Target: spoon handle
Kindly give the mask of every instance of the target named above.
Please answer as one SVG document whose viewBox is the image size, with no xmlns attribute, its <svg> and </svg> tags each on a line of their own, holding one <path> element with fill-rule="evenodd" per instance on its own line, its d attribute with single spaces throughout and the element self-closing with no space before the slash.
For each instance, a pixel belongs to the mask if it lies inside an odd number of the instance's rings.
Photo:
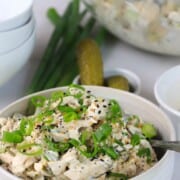
<svg viewBox="0 0 180 180">
<path fill-rule="evenodd" d="M 176 152 L 180 152 L 180 141 L 170 141 L 156 140 L 152 140 L 150 141 L 152 146 L 155 147 L 163 148 L 164 149 L 176 151 Z"/>
</svg>

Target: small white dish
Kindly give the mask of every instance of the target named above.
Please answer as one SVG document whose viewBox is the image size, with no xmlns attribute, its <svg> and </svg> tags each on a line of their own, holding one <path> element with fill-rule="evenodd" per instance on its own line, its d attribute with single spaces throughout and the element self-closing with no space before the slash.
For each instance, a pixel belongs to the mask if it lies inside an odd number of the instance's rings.
<svg viewBox="0 0 180 180">
<path fill-rule="evenodd" d="M 12 77 L 23 67 L 30 57 L 33 51 L 35 43 L 35 28 L 32 33 L 29 37 L 27 41 L 23 44 L 17 48 L 5 54 L 1 55 L 0 56 L 0 86 L 1 86 L 6 82 Z"/>
<path fill-rule="evenodd" d="M 35 22 L 34 17 L 31 17 L 28 21 L 27 23 L 22 26 L 15 29 L 3 32 L 0 32 L 0 55 L 4 53 L 7 53 L 12 50 L 20 46 L 21 45 L 29 38 L 33 31 L 35 27 Z"/>
<path fill-rule="evenodd" d="M 104 78 L 107 78 L 111 76 L 117 75 L 121 75 L 127 78 L 131 87 L 132 87 L 133 91 L 133 93 L 138 94 L 140 94 L 141 90 L 141 81 L 139 77 L 133 72 L 129 70 L 120 68 L 115 68 L 113 69 L 106 69 L 104 72 Z M 73 81 L 74 84 L 80 84 L 80 75 L 78 75 L 78 77 L 77 75 Z"/>
<path fill-rule="evenodd" d="M 127 112 L 132 114 L 136 114 L 141 117 L 146 121 L 154 124 L 162 136 L 166 140 L 176 140 L 175 131 L 171 122 L 163 111 L 155 105 L 149 101 L 139 96 L 123 91 L 105 87 L 95 86 L 84 86 L 89 90 L 95 95 L 98 96 L 110 99 L 116 99 L 121 105 L 123 109 Z M 172 177 L 174 165 L 174 152 L 167 151 L 163 156 L 153 167 L 139 175 L 131 179 L 133 180 L 170 180 Z M 50 94 L 59 90 L 64 90 L 68 87 L 62 87 L 60 88 L 56 88 L 47 90 L 30 95 L 20 99 L 3 109 L 0 113 L 0 117 L 6 117 L 10 116 L 16 112 L 25 113 L 27 109 L 28 104 L 31 98 L 36 95 L 50 96 Z M 5 179 L 12 180 L 19 179 L 1 167 L 0 168 L 0 175 L 1 179 Z"/>
<path fill-rule="evenodd" d="M 16 28 L 20 26 L 21 26 L 26 23 L 31 16 L 32 14 L 32 10 L 33 0 L 1 0 L 0 4 L 0 32 L 3 31 L 5 31 Z"/>
<path fill-rule="evenodd" d="M 178 137 L 180 138 L 180 129 L 180 65 L 178 65 L 168 70 L 161 75 L 157 80 L 154 87 L 154 93 L 157 101 L 163 110 L 169 115 L 175 126 L 178 134 L 179 134 Z"/>
</svg>

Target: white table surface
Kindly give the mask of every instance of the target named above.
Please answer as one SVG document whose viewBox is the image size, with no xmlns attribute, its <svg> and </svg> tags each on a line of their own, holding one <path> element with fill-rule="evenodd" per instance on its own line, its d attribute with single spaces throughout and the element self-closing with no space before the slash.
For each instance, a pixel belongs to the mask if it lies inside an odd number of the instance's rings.
<svg viewBox="0 0 180 180">
<path fill-rule="evenodd" d="M 132 47 L 118 40 L 109 43 L 107 43 L 103 50 L 104 65 L 106 69 L 107 68 L 120 67 L 129 69 L 136 73 L 140 77 L 142 84 L 142 91 L 141 96 L 145 97 L 155 103 L 156 103 L 153 91 L 154 84 L 157 79 L 163 72 L 172 67 L 176 65 L 180 64 L 180 57 L 161 56 L 148 53 Z M 36 69 L 39 60 L 47 43 L 53 28 L 49 22 L 46 17 L 46 12 L 49 7 L 55 7 L 61 14 L 67 4 L 68 0 L 44 0 L 46 1 L 39 0 L 35 0 L 34 5 L 34 14 L 36 19 L 37 27 L 37 37 L 36 46 L 32 57 L 22 70 L 16 74 L 13 78 L 2 87 L 0 87 L 0 108 L 4 107 L 13 101 L 25 95 L 28 86 L 32 78 L 33 74 Z M 176 154 L 176 158 L 175 167 L 174 173 L 173 180 L 177 180 L 180 179 L 180 172 L 178 167 L 180 167 L 180 155 Z"/>
</svg>

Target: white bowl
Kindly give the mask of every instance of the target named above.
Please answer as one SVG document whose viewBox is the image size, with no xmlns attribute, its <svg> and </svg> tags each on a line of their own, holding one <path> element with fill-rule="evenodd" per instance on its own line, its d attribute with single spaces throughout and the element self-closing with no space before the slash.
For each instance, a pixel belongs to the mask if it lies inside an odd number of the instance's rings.
<svg viewBox="0 0 180 180">
<path fill-rule="evenodd" d="M 20 26 L 26 23 L 31 16 L 32 14 L 32 10 L 33 0 L 1 0 L 0 11 L 0 31 L 6 31 Z"/>
<path fill-rule="evenodd" d="M 22 26 L 15 29 L 3 32 L 0 32 L 0 56 L 2 53 L 6 53 L 16 48 L 21 45 L 29 38 L 33 31 L 35 27 L 35 21 L 33 17 L 31 17 L 28 21 L 27 23 Z"/>
<path fill-rule="evenodd" d="M 154 92 L 156 99 L 159 104 L 163 109 L 170 117 L 173 122 L 178 134 L 178 138 L 180 138 L 180 96 L 180 65 L 178 65 L 168 70 L 161 75 L 156 82 L 154 88 Z"/>
<path fill-rule="evenodd" d="M 35 28 L 32 33 L 29 38 L 28 38 L 26 42 L 17 48 L 5 54 L 1 55 L 0 56 L 0 86 L 10 79 L 12 77 L 23 67 L 30 57 L 33 51 L 33 50 L 35 43 Z"/>
<path fill-rule="evenodd" d="M 85 86 L 89 91 L 90 89 L 94 95 L 106 98 L 115 99 L 121 104 L 122 108 L 126 110 L 126 112 L 130 113 L 135 114 L 141 117 L 145 120 L 155 125 L 158 130 L 163 138 L 163 139 L 168 140 L 174 140 L 176 139 L 175 135 L 175 131 L 171 122 L 163 111 L 149 101 L 139 96 L 127 92 L 105 87 L 95 86 Z M 136 180 L 159 180 L 161 179 L 166 180 L 170 180 L 172 176 L 173 171 L 174 159 L 174 152 L 167 151 L 157 164 L 156 164 L 151 168 L 145 172 L 138 176 L 131 179 Z M 56 88 L 40 92 L 24 97 L 8 106 L 0 112 L 0 116 L 7 117 L 11 115 L 16 112 L 25 113 L 29 102 L 30 98 L 35 95 L 41 95 L 48 96 L 52 93 L 59 90 L 64 90 L 68 87 L 64 87 L 60 88 Z M 16 179 L 14 176 L 2 168 L 0 168 L 0 175 L 1 179 L 11 180 Z"/>
<path fill-rule="evenodd" d="M 133 93 L 138 94 L 140 94 L 141 90 L 141 82 L 139 77 L 133 72 L 127 69 L 117 68 L 113 68 L 115 69 L 106 69 L 104 72 L 104 78 L 107 78 L 111 76 L 118 75 L 122 75 L 127 78 L 130 84 L 133 88 Z M 73 81 L 73 83 L 78 84 L 80 84 L 80 75 L 79 75 L 75 77 Z"/>
</svg>

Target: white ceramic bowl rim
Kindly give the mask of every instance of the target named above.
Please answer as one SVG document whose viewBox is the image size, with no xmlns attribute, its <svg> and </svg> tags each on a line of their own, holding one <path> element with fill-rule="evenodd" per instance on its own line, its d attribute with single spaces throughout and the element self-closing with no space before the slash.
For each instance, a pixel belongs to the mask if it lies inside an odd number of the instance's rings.
<svg viewBox="0 0 180 180">
<path fill-rule="evenodd" d="M 103 90 L 105 88 L 109 90 L 109 91 L 113 91 L 117 93 L 121 93 L 123 95 L 135 98 L 137 100 L 139 100 L 149 105 L 154 109 L 158 110 L 166 119 L 166 122 L 171 133 L 170 136 L 170 140 L 176 140 L 175 130 L 171 122 L 164 112 L 157 106 L 151 102 L 142 97 L 136 95 L 131 93 L 115 89 L 107 87 L 95 86 L 83 86 L 86 88 L 94 91 L 98 88 Z M 64 90 L 68 88 L 66 87 L 57 87 L 59 88 L 55 88 L 46 90 L 29 95 L 22 98 L 12 103 L 0 111 L 0 114 L 18 103 L 22 102 L 21 101 L 29 99 L 34 96 L 46 93 L 50 93 L 50 94 L 55 91 L 62 90 Z M 158 166 L 164 160 L 172 153 L 171 151 L 167 151 L 159 161 L 152 167 L 148 170 L 139 175 L 131 179 L 135 179 L 138 178 L 142 179 L 144 174 L 147 172 L 152 173 L 150 172 L 154 173 L 153 172 Z M 9 178 L 20 179 L 18 178 L 7 171 L 1 167 L 0 166 L 0 170 Z"/>
<path fill-rule="evenodd" d="M 165 109 L 173 114 L 174 114 L 179 117 L 180 117 L 180 112 L 174 109 L 165 102 L 163 101 L 158 92 L 158 91 L 160 84 L 160 83 L 164 76 L 165 76 L 171 72 L 177 69 L 178 67 L 180 70 L 180 65 L 176 66 L 172 68 L 171 68 L 162 74 L 157 80 L 154 87 L 154 93 L 157 100 L 160 105 Z"/>
<path fill-rule="evenodd" d="M 16 10 L 12 16 L 6 17 L 6 18 L 1 20 L 0 18 L 0 24 L 6 22 L 6 21 L 10 21 L 17 18 L 19 16 L 23 15 L 28 9 L 32 7 L 33 3 L 33 0 L 16 0 L 16 3 L 15 0 L 14 0 L 13 4 L 14 3 L 16 4 L 13 9 Z M 3 0 L 1 3 L 5 3 L 3 5 L 1 4 L 0 9 L 0 11 L 2 11 L 4 10 L 1 10 L 1 6 L 3 8 L 8 6 L 9 8 L 9 3 L 12 3 L 8 1 L 10 0 Z M 20 3 L 22 5 L 17 5 Z M 1 14 L 0 14 L 1 16 L 3 15 Z"/>
</svg>

